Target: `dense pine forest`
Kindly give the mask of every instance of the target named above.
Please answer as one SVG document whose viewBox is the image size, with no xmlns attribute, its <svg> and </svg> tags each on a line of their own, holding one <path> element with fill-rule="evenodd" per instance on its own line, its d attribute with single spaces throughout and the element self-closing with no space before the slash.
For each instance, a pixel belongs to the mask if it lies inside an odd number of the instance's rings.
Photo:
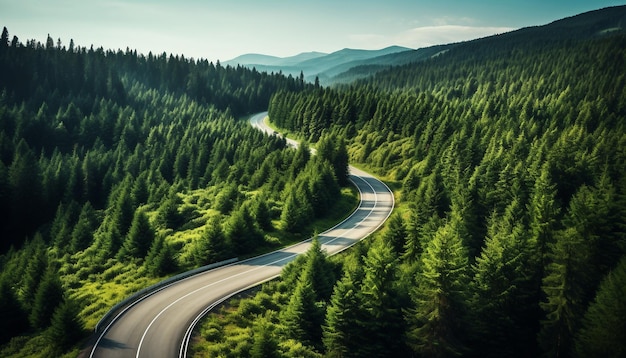
<svg viewBox="0 0 626 358">
<path fill-rule="evenodd" d="M 304 356 L 359 357 L 410 356 L 433 357 L 465 356 L 488 357 L 620 357 L 626 355 L 626 255 L 626 36 L 624 32 L 625 8 L 621 7 L 587 14 L 561 22 L 461 44 L 426 62 L 394 68 L 348 86 L 280 91 L 271 97 L 269 119 L 281 128 L 312 143 L 330 134 L 346 139 L 351 160 L 387 178 L 399 197 L 399 208 L 376 239 L 365 242 L 346 257 L 329 259 L 317 246 L 284 271 L 282 280 L 265 285 L 258 293 L 208 318 L 200 331 L 195 356 Z"/>
<path fill-rule="evenodd" d="M 328 88 L 289 77 L 170 55 L 87 48 L 49 36 L 44 44 L 31 39 L 24 44 L 4 27 L 0 43 L 0 269 L 0 357 L 77 356 L 81 343 L 103 314 L 123 298 L 172 274 L 234 257 L 247 257 L 309 236 L 312 221 L 351 211 L 356 195 L 347 187 L 347 160 L 384 177 L 397 196 L 398 208 L 379 233 L 338 257 L 328 258 L 315 239 L 310 251 L 285 268 L 282 276 L 207 316 L 196 335 L 191 353 L 198 357 L 404 357 L 535 357 L 620 357 L 626 355 L 626 87 L 626 7 L 619 7 L 586 14 L 557 23 L 459 44 L 424 62 L 392 68 L 354 83 Z M 306 142 L 297 150 L 288 148 L 284 139 L 254 130 L 243 117 L 268 108 L 272 124 Z M 310 156 L 307 142 L 317 146 L 317 155 Z"/>
<path fill-rule="evenodd" d="M 315 218 L 326 218 L 330 212 L 348 213 L 357 199 L 351 190 L 341 190 L 347 181 L 347 148 L 330 136 L 322 140 L 327 142 L 327 151 L 312 158 L 305 144 L 298 151 L 287 148 L 284 138 L 263 134 L 238 117 L 266 109 L 271 95 L 280 90 L 298 91 L 310 86 L 298 79 L 178 57 L 78 47 L 71 40 L 67 47 L 49 37 L 44 45 L 33 40 L 23 44 L 4 27 L 0 47 L 0 223 L 2 229 L 0 265 L 1 357 L 54 356 L 77 349 L 87 333 L 110 307 L 130 294 L 174 273 L 236 257 L 244 257 L 289 243 L 310 232 Z"/>
</svg>

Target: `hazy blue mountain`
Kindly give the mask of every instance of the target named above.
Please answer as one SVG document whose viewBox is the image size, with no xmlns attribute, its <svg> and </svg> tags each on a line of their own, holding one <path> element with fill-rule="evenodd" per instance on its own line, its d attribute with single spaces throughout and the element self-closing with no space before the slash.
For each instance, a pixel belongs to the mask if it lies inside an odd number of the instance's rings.
<svg viewBox="0 0 626 358">
<path fill-rule="evenodd" d="M 246 54 L 242 55 L 230 60 L 222 62 L 222 65 L 229 65 L 233 66 L 240 65 L 254 65 L 258 64 L 267 65 L 274 65 L 278 63 L 283 59 L 279 57 L 261 54 L 249 53 L 251 54 Z"/>
<path fill-rule="evenodd" d="M 255 68 L 259 71 L 273 72 L 276 73 L 281 72 L 287 75 L 299 76 L 302 71 L 307 81 L 313 81 L 316 76 L 323 78 L 327 78 L 345 71 L 355 65 L 346 65 L 352 63 L 360 64 L 360 61 L 365 61 L 382 56 L 402 52 L 410 51 L 409 48 L 398 46 L 393 46 L 378 50 L 343 49 L 329 54 L 315 52 L 307 52 L 295 56 L 283 58 L 272 56 L 257 54 L 246 54 L 225 62 L 222 64 L 234 66 L 239 65 L 251 68 Z M 324 73 L 330 70 L 331 75 Z"/>
<path fill-rule="evenodd" d="M 329 69 L 319 76 L 323 77 L 323 82 L 328 84 L 341 83 L 347 83 L 357 79 L 367 77 L 390 67 L 423 61 L 437 56 L 446 52 L 455 45 L 449 44 L 447 45 L 439 45 L 413 50 L 409 50 L 385 55 L 364 60 L 348 62 Z"/>
<path fill-rule="evenodd" d="M 305 61 L 329 55 L 327 53 L 315 52 L 305 52 L 294 56 L 286 57 L 281 57 L 259 54 L 245 54 L 224 62 L 223 64 L 236 66 L 237 64 L 245 66 L 293 66 Z"/>
<path fill-rule="evenodd" d="M 279 73 L 296 77 L 303 73 L 306 81 L 313 82 L 317 76 L 322 84 L 345 83 L 373 75 L 388 68 L 423 61 L 444 54 L 453 49 L 458 47 L 464 51 L 472 51 L 484 46 L 503 44 L 512 48 L 518 43 L 524 43 L 530 40 L 543 42 L 558 41 L 565 39 L 580 39 L 626 31 L 626 6 L 617 6 L 593 11 L 558 20 L 545 25 L 528 27 L 506 33 L 458 43 L 444 44 L 418 49 L 411 49 L 399 46 L 393 46 L 378 50 L 343 49 L 329 54 L 309 52 L 286 58 L 256 54 L 246 54 L 223 63 L 232 66 L 240 65 L 262 71 Z"/>
<path fill-rule="evenodd" d="M 305 68 L 313 68 L 322 72 L 326 70 L 337 66 L 346 63 L 374 58 L 381 56 L 410 50 L 409 48 L 397 46 L 393 46 L 378 50 L 343 49 L 332 53 L 326 56 L 315 59 L 313 59 L 299 63 L 298 66 L 301 66 Z"/>
</svg>

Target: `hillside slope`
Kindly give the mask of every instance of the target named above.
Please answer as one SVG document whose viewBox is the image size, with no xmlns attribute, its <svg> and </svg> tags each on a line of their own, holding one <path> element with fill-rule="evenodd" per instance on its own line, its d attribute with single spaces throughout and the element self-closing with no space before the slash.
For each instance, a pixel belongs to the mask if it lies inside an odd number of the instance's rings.
<svg viewBox="0 0 626 358">
<path fill-rule="evenodd" d="M 427 61 L 390 68 L 345 87 L 280 92 L 272 97 L 269 114 L 275 124 L 314 142 L 323 133 L 334 133 L 348 139 L 350 159 L 396 182 L 400 210 L 378 242 L 359 256 L 366 259 L 346 268 L 328 304 L 321 342 L 324 352 L 357 352 L 361 357 L 389 346 L 393 355 L 498 357 L 561 356 L 621 356 L 626 349 L 622 334 L 626 329 L 626 298 L 613 282 L 621 282 L 626 275 L 626 36 L 623 29 L 625 6 L 590 12 L 549 24 L 460 44 L 441 55 Z M 372 307 L 371 299 L 384 294 L 369 287 L 384 287 L 385 303 Z M 405 338 L 389 342 L 389 334 Z M 341 337 L 379 337 L 345 340 Z M 382 323 L 363 326 L 362 321 Z"/>
<path fill-rule="evenodd" d="M 341 68 L 347 71 L 328 79 L 326 83 L 345 83 L 373 75 L 390 67 L 420 62 L 454 49 L 453 53 L 461 53 L 461 56 L 478 54 L 490 47 L 513 49 L 519 46 L 528 46 L 531 42 L 546 46 L 553 42 L 574 41 L 626 33 L 626 5 L 601 9 L 558 20 L 545 25 L 522 28 L 511 32 L 459 43 L 447 44 L 392 54 L 355 63 L 347 64 Z"/>
</svg>

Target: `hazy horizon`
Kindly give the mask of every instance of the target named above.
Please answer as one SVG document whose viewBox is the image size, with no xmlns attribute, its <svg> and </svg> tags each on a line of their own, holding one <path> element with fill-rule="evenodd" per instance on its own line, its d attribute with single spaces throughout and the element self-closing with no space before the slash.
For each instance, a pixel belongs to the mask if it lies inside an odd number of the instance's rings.
<svg viewBox="0 0 626 358">
<path fill-rule="evenodd" d="M 303 1 L 273 0 L 261 3 L 249 0 L 232 2 L 189 0 L 177 2 L 140 0 L 131 2 L 118 0 L 90 1 L 61 0 L 54 2 L 39 0 L 0 0 L 0 26 L 6 26 L 11 39 L 15 34 L 22 42 L 33 39 L 44 43 L 49 34 L 56 42 L 59 38 L 66 47 L 72 38 L 77 46 L 88 47 L 92 46 L 115 50 L 129 48 L 144 54 L 164 52 L 215 61 L 226 61 L 245 54 L 261 54 L 279 57 L 290 57 L 305 52 L 331 53 L 346 48 L 373 50 L 394 46 L 416 48 L 474 39 L 529 26 L 540 25 L 588 11 L 616 5 L 624 5 L 624 1 L 604 0 L 590 2 L 586 0 L 506 2 L 486 0 L 471 3 L 443 0 L 434 3 L 422 1 L 392 0 L 383 3 L 370 0 L 354 3 L 346 0 L 309 2 Z"/>
</svg>

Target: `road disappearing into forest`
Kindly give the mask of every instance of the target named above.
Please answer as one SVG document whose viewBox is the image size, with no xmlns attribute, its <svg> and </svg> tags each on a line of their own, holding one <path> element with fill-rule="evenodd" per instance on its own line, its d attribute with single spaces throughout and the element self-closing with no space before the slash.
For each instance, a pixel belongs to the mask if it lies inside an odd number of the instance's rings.
<svg viewBox="0 0 626 358">
<path fill-rule="evenodd" d="M 279 276 L 283 267 L 298 255 L 306 252 L 310 248 L 311 239 L 270 253 L 203 272 L 177 281 L 163 287 L 135 302 L 117 316 L 97 335 L 89 357 L 186 357 L 188 344 L 194 327 L 199 320 L 214 307 L 236 294 Z M 370 175 L 350 166 L 350 179 L 360 192 L 360 204 L 350 216 L 334 227 L 318 235 L 318 239 L 323 249 L 330 255 L 340 252 L 360 241 L 378 229 L 388 218 L 394 206 L 394 199 L 391 190 L 382 182 Z M 251 124 L 267 133 L 278 135 L 263 123 L 268 112 L 264 112 L 250 117 Z"/>
</svg>

